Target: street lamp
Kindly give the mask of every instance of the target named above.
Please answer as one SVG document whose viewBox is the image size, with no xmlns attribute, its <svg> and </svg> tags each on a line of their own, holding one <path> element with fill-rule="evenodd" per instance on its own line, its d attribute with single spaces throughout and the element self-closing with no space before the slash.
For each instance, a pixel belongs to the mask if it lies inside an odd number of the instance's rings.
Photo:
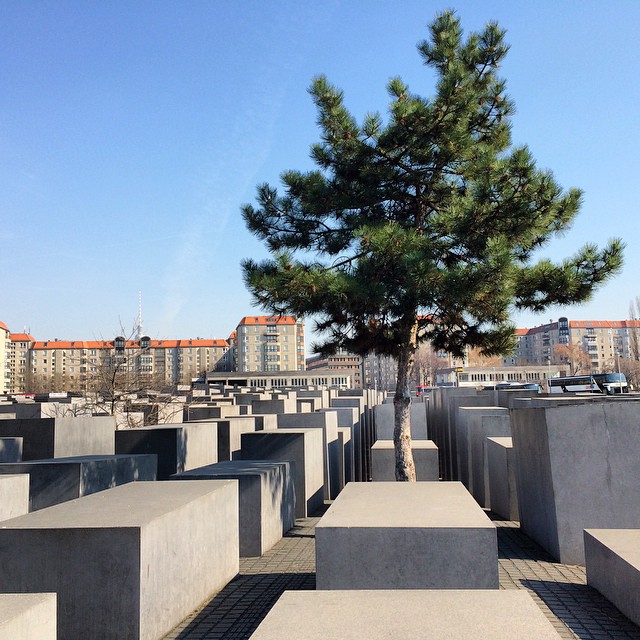
<svg viewBox="0 0 640 640">
<path fill-rule="evenodd" d="M 551 393 L 550 383 L 551 371 L 551 356 L 547 354 L 546 358 L 547 364 L 547 393 Z"/>
</svg>

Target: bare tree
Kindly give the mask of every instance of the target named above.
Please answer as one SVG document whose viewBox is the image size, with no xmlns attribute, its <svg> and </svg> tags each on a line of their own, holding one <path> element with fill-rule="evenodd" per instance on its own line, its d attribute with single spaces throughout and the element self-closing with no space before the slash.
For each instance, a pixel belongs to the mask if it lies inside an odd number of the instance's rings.
<svg viewBox="0 0 640 640">
<path fill-rule="evenodd" d="M 632 358 L 620 358 L 618 362 L 619 371 L 624 374 L 631 390 L 640 388 L 640 360 L 636 360 Z"/>
<path fill-rule="evenodd" d="M 630 302 L 629 311 L 629 316 L 631 321 L 629 329 L 629 347 L 631 358 L 636 361 L 640 361 L 640 296 L 636 296 L 636 298 Z"/>
<path fill-rule="evenodd" d="M 503 365 L 503 357 L 499 355 L 495 356 L 487 356 L 482 354 L 479 349 L 473 348 L 475 349 L 469 349 L 467 353 L 467 365 L 471 367 L 499 367 Z"/>
<path fill-rule="evenodd" d="M 437 372 L 448 367 L 448 359 L 440 357 L 430 344 L 424 343 L 418 347 L 415 354 L 412 374 L 412 378 L 414 385 L 435 385 Z"/>
<path fill-rule="evenodd" d="M 559 343 L 553 347 L 554 357 L 559 364 L 567 363 L 570 368 L 570 375 L 576 375 L 582 373 L 589 373 L 591 370 L 591 360 L 588 354 L 580 343 L 576 342 L 565 345 Z"/>
</svg>

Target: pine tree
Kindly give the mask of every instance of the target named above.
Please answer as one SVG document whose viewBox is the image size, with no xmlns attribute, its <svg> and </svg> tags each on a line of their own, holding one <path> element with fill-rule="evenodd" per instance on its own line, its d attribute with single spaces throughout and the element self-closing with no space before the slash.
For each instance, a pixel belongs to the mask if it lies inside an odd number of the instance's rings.
<svg viewBox="0 0 640 640">
<path fill-rule="evenodd" d="M 241 211 L 249 230 L 265 242 L 273 258 L 259 263 L 249 259 L 243 261 L 244 279 L 256 302 L 272 312 L 316 316 L 316 329 L 324 340 L 313 347 L 326 354 L 340 347 L 361 354 L 372 352 L 396 357 L 398 364 L 395 410 L 396 479 L 415 480 L 409 424 L 409 375 L 418 343 L 429 340 L 435 349 L 460 356 L 467 346 L 477 347 L 487 356 L 507 353 L 514 347 L 514 327 L 509 317 L 514 308 L 541 311 L 554 304 L 566 305 L 586 301 L 595 287 L 621 269 L 623 245 L 614 239 L 602 250 L 588 243 L 574 256 L 556 264 L 547 259 L 534 260 L 536 250 L 569 227 L 580 208 L 581 194 L 578 189 L 562 190 L 550 172 L 538 169 L 528 148 L 511 146 L 510 119 L 514 107 L 496 70 L 508 51 L 503 30 L 494 22 L 463 40 L 460 19 L 451 11 L 437 16 L 430 27 L 430 38 L 417 46 L 425 64 L 437 72 L 435 95 L 429 99 L 416 95 L 397 77 L 389 81 L 389 118 L 370 112 L 359 125 L 343 104 L 343 93 L 321 76 L 314 79 L 309 91 L 318 109 L 321 140 L 310 149 L 317 171 L 282 173 L 283 194 L 265 183 L 257 187 L 257 206 L 245 205 Z"/>
</svg>

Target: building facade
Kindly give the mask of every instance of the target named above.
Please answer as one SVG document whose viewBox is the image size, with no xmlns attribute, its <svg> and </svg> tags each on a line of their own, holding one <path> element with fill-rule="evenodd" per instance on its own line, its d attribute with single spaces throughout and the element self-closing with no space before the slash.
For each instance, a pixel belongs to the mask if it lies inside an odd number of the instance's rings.
<svg viewBox="0 0 640 640">
<path fill-rule="evenodd" d="M 304 322 L 291 316 L 244 316 L 240 322 L 230 340 L 233 348 L 234 370 L 240 372 L 252 372 L 261 371 L 272 373 L 283 371 L 302 371 L 306 370 L 305 357 L 305 347 Z"/>
<path fill-rule="evenodd" d="M 87 392 L 99 388 L 104 389 L 114 384 L 114 376 L 126 376 L 129 381 L 125 386 L 135 388 L 146 382 L 152 388 L 173 385 L 186 385 L 210 372 L 257 371 L 272 372 L 305 370 L 304 322 L 288 316 L 245 316 L 228 339 L 153 340 L 146 336 L 132 341 L 119 336 L 112 340 L 84 341 L 53 340 L 38 341 L 28 334 L 11 333 L 7 326 L 0 322 L 0 371 L 2 375 L 0 393 L 12 393 L 16 394 L 63 391 Z"/>
<path fill-rule="evenodd" d="M 209 372 L 263 372 L 271 374 L 306 370 L 304 322 L 291 316 L 244 316 L 228 339 L 151 340 L 144 337 L 138 340 L 126 340 L 124 345 L 129 369 L 157 385 L 187 384 Z M 493 367 L 536 367 L 563 366 L 567 373 L 619 371 L 621 359 L 640 360 L 640 320 L 571 320 L 563 318 L 529 329 L 516 329 L 517 348 L 514 353 L 484 367 L 488 371 Z M 30 393 L 52 391 L 86 391 L 101 373 L 110 370 L 114 363 L 114 340 L 88 341 L 36 341 L 29 333 L 13 333 L 0 321 L 0 393 Z M 371 355 L 364 358 L 344 351 L 330 358 L 310 357 L 307 367 L 345 373 L 349 378 L 350 386 L 392 391 L 395 387 L 397 368 L 394 358 Z M 438 362 L 427 365 L 431 371 L 426 384 L 435 384 L 435 372 L 443 369 L 458 370 L 482 365 L 472 354 L 461 360 L 453 360 L 446 354 L 436 354 Z"/>
<path fill-rule="evenodd" d="M 10 393 L 12 375 L 11 370 L 11 347 L 10 330 L 4 323 L 0 322 L 0 393 Z"/>
<path fill-rule="evenodd" d="M 10 374 L 9 393 L 22 393 L 31 380 L 32 354 L 32 349 L 35 342 L 34 338 L 30 334 L 24 333 L 18 333 L 14 334 L 10 334 L 10 340 L 9 363 Z"/>
<path fill-rule="evenodd" d="M 356 354 L 350 353 L 344 349 L 340 349 L 333 355 L 324 357 L 317 355 L 306 360 L 306 368 L 310 371 L 323 369 L 329 371 L 341 372 L 351 377 L 352 383 L 354 388 L 362 388 L 364 376 L 363 363 L 364 361 L 362 357 Z"/>
<path fill-rule="evenodd" d="M 133 387 L 145 382 L 152 387 L 180 384 L 189 384 L 193 378 L 204 375 L 209 370 L 230 371 L 232 360 L 228 340 L 189 339 L 185 340 L 154 340 L 144 337 L 139 340 L 126 340 L 121 337 L 113 340 L 93 341 L 33 341 L 28 352 L 28 367 L 24 376 L 18 375 L 12 389 L 13 393 L 56 391 L 72 391 L 85 392 L 95 386 L 108 386 L 108 379 L 117 373 L 129 376 Z M 137 382 L 133 384 L 133 376 L 137 376 Z"/>
<path fill-rule="evenodd" d="M 579 368 L 583 372 L 596 373 L 616 370 L 619 365 L 619 358 L 640 360 L 640 320 L 571 320 L 563 316 L 556 321 L 530 329 L 519 329 L 516 335 L 518 346 L 513 356 L 514 364 L 523 365 L 568 364 L 574 373 Z"/>
</svg>

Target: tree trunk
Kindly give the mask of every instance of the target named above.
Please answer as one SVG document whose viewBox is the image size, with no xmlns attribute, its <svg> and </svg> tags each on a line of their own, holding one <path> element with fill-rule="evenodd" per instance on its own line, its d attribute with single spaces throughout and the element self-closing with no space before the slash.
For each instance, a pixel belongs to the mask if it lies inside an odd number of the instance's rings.
<svg viewBox="0 0 640 640">
<path fill-rule="evenodd" d="M 410 330 L 409 337 L 400 351 L 398 358 L 398 368 L 396 388 L 394 399 L 394 437 L 395 459 L 395 475 L 397 481 L 403 481 L 416 482 L 415 468 L 411 446 L 410 411 L 411 398 L 409 388 L 409 378 L 413 364 L 417 341 L 417 322 L 414 322 Z"/>
</svg>

